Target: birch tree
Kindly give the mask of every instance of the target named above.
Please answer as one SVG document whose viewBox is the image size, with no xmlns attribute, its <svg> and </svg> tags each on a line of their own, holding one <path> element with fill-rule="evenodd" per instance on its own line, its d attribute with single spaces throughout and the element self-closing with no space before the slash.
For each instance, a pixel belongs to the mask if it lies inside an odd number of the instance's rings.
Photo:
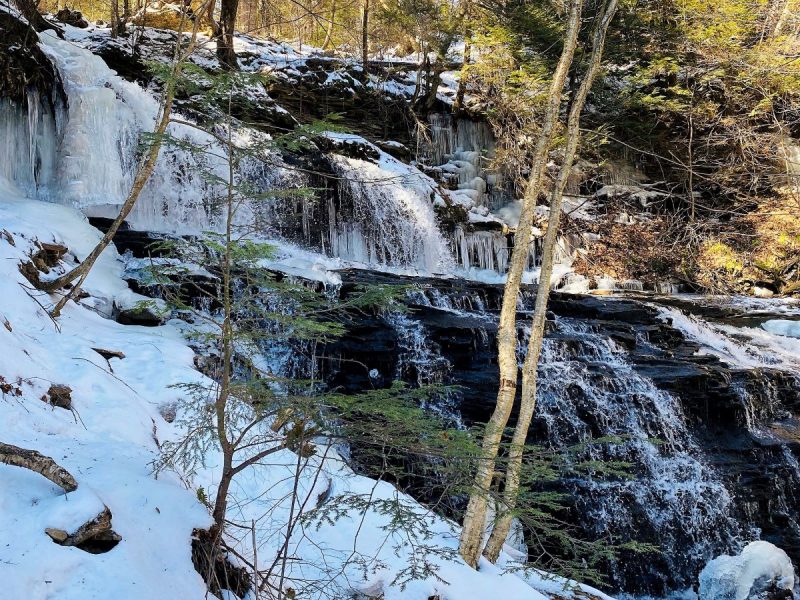
<svg viewBox="0 0 800 600">
<path fill-rule="evenodd" d="M 553 271 L 564 190 L 568 181 L 580 137 L 580 119 L 587 96 L 599 71 L 607 32 L 617 8 L 617 0 L 609 0 L 602 11 L 593 35 L 591 56 L 580 86 L 572 102 L 568 117 L 564 155 L 557 180 L 551 192 L 548 225 L 542 253 L 542 263 L 527 353 L 523 366 L 520 411 L 510 447 L 501 508 L 483 554 L 491 561 L 495 562 L 509 533 L 518 496 L 524 449 L 530 424 L 536 407 L 537 369 L 543 342 L 547 307 L 550 291 L 550 282 Z M 507 287 L 505 294 L 510 294 Z"/>
<path fill-rule="evenodd" d="M 512 410 L 517 390 L 518 368 L 516 356 L 517 341 L 516 326 L 516 304 L 523 273 L 528 260 L 534 213 L 547 163 L 547 158 L 558 119 L 564 85 L 572 63 L 578 40 L 583 4 L 582 0 L 570 0 L 563 49 L 549 89 L 542 126 L 532 160 L 531 172 L 527 184 L 507 277 L 500 317 L 498 335 L 499 389 L 495 408 L 485 430 L 473 488 L 465 514 L 459 549 L 460 554 L 469 565 L 476 567 L 482 550 L 488 505 L 488 495 L 495 472 L 496 459 L 503 434 Z"/>
</svg>

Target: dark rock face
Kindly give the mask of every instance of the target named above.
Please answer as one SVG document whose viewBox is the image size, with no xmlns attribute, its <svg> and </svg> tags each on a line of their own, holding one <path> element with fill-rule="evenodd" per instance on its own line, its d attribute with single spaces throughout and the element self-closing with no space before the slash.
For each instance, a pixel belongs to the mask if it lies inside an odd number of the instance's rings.
<svg viewBox="0 0 800 600">
<path fill-rule="evenodd" d="M 28 103 L 28 92 L 36 90 L 52 104 L 58 98 L 64 97 L 56 71 L 50 61 L 38 46 L 38 34 L 28 25 L 4 10 L 0 10 L 0 98 L 7 98 L 24 106 Z"/>
<path fill-rule="evenodd" d="M 80 11 L 74 10 L 64 7 L 56 13 L 56 19 L 61 22 L 79 28 L 86 28 L 89 26 L 89 22 L 84 17 Z"/>
</svg>

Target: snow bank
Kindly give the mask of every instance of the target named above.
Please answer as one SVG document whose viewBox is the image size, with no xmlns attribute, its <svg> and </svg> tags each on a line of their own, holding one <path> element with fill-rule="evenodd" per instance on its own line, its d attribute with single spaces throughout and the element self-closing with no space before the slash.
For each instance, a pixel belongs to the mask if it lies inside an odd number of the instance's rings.
<svg viewBox="0 0 800 600">
<path fill-rule="evenodd" d="M 764 541 L 755 541 L 748 544 L 739 556 L 722 555 L 709 562 L 700 574 L 699 600 L 748 600 L 767 590 L 793 590 L 795 581 L 794 571 L 791 561 L 785 552 L 771 543 Z"/>
<path fill-rule="evenodd" d="M 51 305 L 49 297 L 32 289 L 16 268 L 35 249 L 34 240 L 64 243 L 81 259 L 102 236 L 73 208 L 17 198 L 9 186 L 0 186 L 0 228 L 9 234 L 0 240 L 0 321 L 7 325 L 0 327 L 0 375 L 21 388 L 22 396 L 0 396 L 0 440 L 51 456 L 77 478 L 79 489 L 67 495 L 39 475 L 19 468 L 0 465 L 0 578 L 3 582 L 3 597 L 36 600 L 55 597 L 80 600 L 113 597 L 118 600 L 162 597 L 165 589 L 182 590 L 182 598 L 202 598 L 206 587 L 192 566 L 188 543 L 193 528 L 208 526 L 209 514 L 171 474 L 155 480 L 148 464 L 158 455 L 157 440 L 170 435 L 170 427 L 159 414 L 158 404 L 177 401 L 179 393 L 168 386 L 181 381 L 196 381 L 200 375 L 193 369 L 191 352 L 173 328 L 123 327 L 97 313 L 115 302 L 136 300 L 120 277 L 123 268 L 113 248 L 104 253 L 84 285 L 92 297 L 82 307 L 68 304 L 57 327 L 38 304 Z M 118 546 L 104 555 L 91 555 L 77 548 L 57 546 L 43 531 L 50 527 L 72 531 L 102 510 L 104 505 L 111 509 L 113 530 L 123 537 Z M 53 382 L 71 386 L 74 412 L 52 407 L 40 399 Z M 111 359 L 111 367 L 92 347 L 123 351 L 125 359 Z"/>
</svg>

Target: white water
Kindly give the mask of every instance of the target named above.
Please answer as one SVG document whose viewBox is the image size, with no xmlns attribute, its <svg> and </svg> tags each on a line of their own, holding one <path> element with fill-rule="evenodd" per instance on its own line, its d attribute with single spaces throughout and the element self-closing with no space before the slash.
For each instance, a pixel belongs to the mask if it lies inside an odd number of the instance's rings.
<svg viewBox="0 0 800 600">
<path fill-rule="evenodd" d="M 659 390 L 651 380 L 639 374 L 626 359 L 626 351 L 609 338 L 593 332 L 591 325 L 573 319 L 558 319 L 556 335 L 545 340 L 540 367 L 540 382 L 537 411 L 544 424 L 548 443 L 561 448 L 602 436 L 620 436 L 620 442 L 604 447 L 588 447 L 581 458 L 629 461 L 634 465 L 635 478 L 627 480 L 586 477 L 577 480 L 582 517 L 599 537 L 611 531 L 624 531 L 631 525 L 631 515 L 636 514 L 641 521 L 637 526 L 646 526 L 659 533 L 665 555 L 673 557 L 675 573 L 685 572 L 686 566 L 710 559 L 721 548 L 735 547 L 741 535 L 755 532 L 743 532 L 733 516 L 733 500 L 713 469 L 703 463 L 702 452 L 691 438 L 679 400 L 669 393 Z"/>
<path fill-rule="evenodd" d="M 329 203 L 329 254 L 364 263 L 378 263 L 390 266 L 411 266 L 430 273 L 452 271 L 453 257 L 437 225 L 433 204 L 436 193 L 435 183 L 417 170 L 402 163 L 383 152 L 380 151 L 378 163 L 334 154 L 331 161 L 340 178 L 338 183 L 340 195 L 352 209 L 352 215 L 340 215 L 333 204 Z M 360 137 L 329 134 L 335 140 L 355 139 L 365 143 Z"/>
<path fill-rule="evenodd" d="M 399 312 L 386 313 L 384 317 L 397 334 L 398 344 L 397 367 L 393 377 L 397 380 L 413 381 L 419 386 L 448 384 L 452 364 L 442 355 L 439 346 L 431 341 L 425 328 L 421 322 Z M 422 401 L 422 407 L 440 416 L 449 426 L 464 429 L 459 408 L 459 398 L 457 392 L 443 391 L 434 398 Z"/>
<path fill-rule="evenodd" d="M 767 367 L 796 372 L 800 372 L 800 339 L 784 336 L 755 327 L 737 327 L 732 325 L 707 321 L 694 317 L 674 308 L 658 307 L 661 319 L 669 322 L 692 340 L 701 344 L 700 352 L 714 355 L 732 366 L 744 368 L 752 368 Z"/>
<path fill-rule="evenodd" d="M 4 144 L 0 154 L 0 175 L 26 193 L 37 198 L 74 206 L 90 216 L 114 217 L 129 192 L 141 154 L 142 133 L 152 131 L 160 110 L 157 100 L 142 88 L 117 76 L 101 58 L 75 44 L 44 33 L 41 46 L 59 71 L 67 98 L 66 106 L 54 113 L 34 95 L 29 99 L 27 111 L 6 101 L 0 102 L 0 132 L 17 144 Z M 330 237 L 323 249 L 332 256 L 365 263 L 435 272 L 449 271 L 454 263 L 448 246 L 437 227 L 433 207 L 435 183 L 415 169 L 382 154 L 379 164 L 340 157 L 333 159 L 341 177 L 340 191 L 353 201 L 353 216 L 343 219 L 332 210 Z M 155 170 L 128 220 L 134 228 L 189 233 L 219 228 L 219 207 L 228 168 L 225 149 L 210 135 L 191 126 L 172 123 L 167 133 L 179 143 L 163 145 Z M 253 179 L 259 188 L 286 187 L 286 181 L 299 179 L 286 173 L 278 157 L 259 168 L 245 165 L 234 177 Z M 235 134 L 246 143 L 246 137 L 263 135 L 241 127 Z M 268 227 L 270 218 L 260 219 Z M 295 181 L 289 187 L 303 184 Z"/>
<path fill-rule="evenodd" d="M 140 155 L 141 133 L 153 130 L 159 111 L 157 100 L 137 85 L 118 77 L 101 58 L 73 44 L 46 33 L 41 35 L 43 51 L 51 58 L 59 72 L 67 98 L 66 114 L 56 119 L 61 133 L 56 140 L 46 134 L 38 137 L 40 155 L 54 155 L 55 171 L 38 195 L 46 199 L 80 208 L 89 215 L 112 216 L 129 193 Z M 182 143 L 192 145 L 189 150 L 163 145 L 155 171 L 145 188 L 130 218 L 131 223 L 138 228 L 167 231 L 196 231 L 215 227 L 217 214 L 212 201 L 219 194 L 207 175 L 224 177 L 226 172 L 225 153 L 210 135 L 184 125 L 171 124 L 167 132 Z M 206 150 L 218 155 L 213 158 Z"/>
</svg>

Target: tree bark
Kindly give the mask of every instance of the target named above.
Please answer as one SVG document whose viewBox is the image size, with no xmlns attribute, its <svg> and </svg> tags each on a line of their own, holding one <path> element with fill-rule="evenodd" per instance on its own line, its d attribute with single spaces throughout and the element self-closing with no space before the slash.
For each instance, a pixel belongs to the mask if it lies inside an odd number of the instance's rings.
<svg viewBox="0 0 800 600">
<path fill-rule="evenodd" d="M 0 463 L 28 469 L 41 475 L 60 487 L 66 492 L 76 491 L 78 485 L 73 476 L 65 469 L 59 465 L 51 458 L 43 455 L 36 451 L 21 448 L 0 442 Z"/>
<path fill-rule="evenodd" d="M 532 161 L 532 167 L 526 190 L 505 286 L 498 333 L 499 389 L 495 408 L 485 430 L 479 462 L 465 517 L 460 542 L 459 552 L 470 566 L 476 567 L 482 550 L 489 490 L 495 473 L 495 464 L 502 436 L 508 421 L 516 395 L 518 374 L 516 354 L 516 305 L 522 277 L 528 259 L 534 212 L 547 162 L 547 156 L 558 118 L 564 84 L 574 56 L 580 24 L 583 0 L 571 0 L 563 50 L 550 87 L 544 120 Z"/>
<path fill-rule="evenodd" d="M 462 61 L 462 66 L 455 99 L 453 103 L 453 113 L 457 113 L 462 112 L 466 89 L 467 72 L 471 54 L 471 31 L 466 31 L 464 39 L 464 48 Z"/>
<path fill-rule="evenodd" d="M 215 35 L 216 39 L 216 50 L 217 58 L 222 68 L 228 70 L 238 70 L 239 67 L 237 57 L 234 47 L 234 34 L 236 21 L 238 10 L 239 0 L 221 0 L 220 20 L 217 24 Z"/>
<path fill-rule="evenodd" d="M 518 497 L 523 455 L 529 428 L 536 406 L 537 369 L 544 337 L 547 304 L 550 292 L 550 280 L 553 272 L 564 188 L 567 184 L 580 137 L 580 119 L 586 99 L 600 67 L 607 31 L 617 9 L 617 0 L 608 0 L 593 35 L 592 52 L 587 70 L 572 103 L 568 117 L 566 134 L 567 142 L 562 163 L 556 183 L 551 193 L 548 226 L 544 242 L 542 263 L 527 353 L 523 366 L 520 412 L 511 444 L 504 488 L 502 506 L 483 555 L 495 563 L 509 533 Z"/>
<path fill-rule="evenodd" d="M 330 17 L 330 23 L 326 35 L 325 39 L 322 46 L 322 50 L 326 50 L 330 45 L 332 41 L 332 37 L 336 15 L 336 0 L 332 0 L 332 3 Z"/>
<path fill-rule="evenodd" d="M 364 82 L 368 82 L 369 78 L 368 68 L 369 64 L 368 54 L 369 48 L 369 37 L 368 32 L 369 18 L 370 4 L 369 0 L 363 0 L 362 11 L 362 38 L 361 43 L 362 61 L 362 65 Z"/>
</svg>

